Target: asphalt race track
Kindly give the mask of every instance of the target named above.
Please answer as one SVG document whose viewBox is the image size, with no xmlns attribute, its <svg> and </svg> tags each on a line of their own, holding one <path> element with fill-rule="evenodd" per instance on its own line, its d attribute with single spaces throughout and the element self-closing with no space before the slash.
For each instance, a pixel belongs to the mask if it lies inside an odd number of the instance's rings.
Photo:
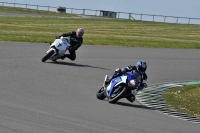
<svg viewBox="0 0 200 133">
<path fill-rule="evenodd" d="M 109 46 L 97 46 L 83 45 L 77 52 L 77 58 L 74 62 L 67 59 L 56 62 L 48 61 L 44 63 L 40 61 L 49 47 L 49 44 L 29 43 L 0 42 L 0 133 L 199 133 L 200 129 L 200 125 L 176 118 L 157 112 L 139 104 L 137 101 L 130 103 L 125 99 L 121 99 L 117 104 L 110 104 L 105 100 L 98 100 L 96 97 L 96 92 L 102 85 L 105 73 L 111 76 L 116 67 L 123 67 L 130 64 L 134 64 L 141 59 L 146 60 L 148 65 L 147 72 L 149 85 L 167 82 L 194 80 L 200 80 L 199 68 L 200 64 L 200 54 L 199 50 L 177 49 L 163 49 Z"/>
</svg>

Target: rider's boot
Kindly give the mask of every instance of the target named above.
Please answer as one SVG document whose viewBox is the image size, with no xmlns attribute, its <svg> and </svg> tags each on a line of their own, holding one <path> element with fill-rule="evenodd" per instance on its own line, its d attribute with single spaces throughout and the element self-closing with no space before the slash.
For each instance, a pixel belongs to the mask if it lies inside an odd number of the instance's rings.
<svg viewBox="0 0 200 133">
<path fill-rule="evenodd" d="M 126 96 L 126 99 L 131 102 L 131 103 L 135 101 L 135 94 L 136 94 L 135 90 L 131 90 L 131 93 Z"/>
<path fill-rule="evenodd" d="M 63 56 L 59 58 L 63 59 L 61 60 L 64 60 L 65 57 Z"/>
<path fill-rule="evenodd" d="M 67 56 L 68 58 L 68 54 L 65 54 L 61 57 L 60 57 L 63 61 Z"/>
<path fill-rule="evenodd" d="M 135 101 L 135 95 L 131 93 L 132 94 L 128 94 L 126 97 L 127 100 L 131 102 L 131 103 Z"/>
</svg>

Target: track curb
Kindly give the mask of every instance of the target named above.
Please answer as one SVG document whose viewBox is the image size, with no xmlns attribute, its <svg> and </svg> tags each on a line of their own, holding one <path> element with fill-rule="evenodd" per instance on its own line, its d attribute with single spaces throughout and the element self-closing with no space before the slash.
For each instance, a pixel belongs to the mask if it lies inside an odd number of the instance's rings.
<svg viewBox="0 0 200 133">
<path fill-rule="evenodd" d="M 153 85 L 139 92 L 138 93 L 136 96 L 137 101 L 141 104 L 146 106 L 152 109 L 153 110 L 160 112 L 169 116 L 175 117 L 181 119 L 186 120 L 190 122 L 199 124 L 200 126 L 200 119 L 197 117 L 189 115 L 189 114 L 178 112 L 168 107 L 167 103 L 164 100 L 162 96 L 163 93 L 167 90 L 172 88 L 181 86 L 186 85 L 191 85 L 200 84 L 200 81 L 186 81 L 182 82 L 166 83 L 159 84 Z"/>
</svg>

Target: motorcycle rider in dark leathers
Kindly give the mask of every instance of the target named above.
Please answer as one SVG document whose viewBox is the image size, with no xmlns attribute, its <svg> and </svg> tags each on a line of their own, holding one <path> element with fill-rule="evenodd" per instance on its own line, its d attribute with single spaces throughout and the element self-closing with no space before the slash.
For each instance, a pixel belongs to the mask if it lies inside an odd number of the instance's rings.
<svg viewBox="0 0 200 133">
<path fill-rule="evenodd" d="M 82 45 L 83 41 L 83 37 L 82 37 L 84 34 L 84 29 L 82 28 L 78 28 L 77 31 L 73 31 L 61 34 L 62 35 L 56 36 L 56 39 L 60 38 L 61 36 L 66 37 L 70 36 L 69 41 L 70 45 L 71 45 L 68 50 L 69 50 L 69 53 L 71 54 L 66 54 L 60 58 L 62 59 L 62 60 L 67 57 L 68 58 L 72 60 L 73 62 L 76 58 L 76 50 L 78 50 L 78 48 Z"/>
<path fill-rule="evenodd" d="M 145 73 L 147 68 L 147 63 L 145 61 L 141 60 L 137 62 L 136 66 L 132 66 L 130 65 L 126 67 L 122 68 L 121 69 L 117 68 L 114 73 L 113 76 L 105 81 L 105 85 L 106 85 L 110 84 L 111 80 L 122 75 L 123 74 L 129 73 L 129 72 L 133 71 L 139 73 L 139 74 L 141 78 L 140 80 L 141 80 L 139 85 L 136 89 L 136 93 L 137 92 L 140 90 L 142 90 L 142 89 L 147 87 L 146 80 L 147 82 L 147 74 Z M 135 96 L 134 91 L 131 91 L 130 94 L 127 95 L 126 98 L 128 101 L 133 102 L 135 101 Z"/>
</svg>

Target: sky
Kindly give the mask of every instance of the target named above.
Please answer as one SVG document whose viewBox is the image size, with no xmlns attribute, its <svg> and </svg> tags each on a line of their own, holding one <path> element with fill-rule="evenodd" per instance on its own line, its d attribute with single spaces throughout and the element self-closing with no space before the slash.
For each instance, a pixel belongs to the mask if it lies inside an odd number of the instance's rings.
<svg viewBox="0 0 200 133">
<path fill-rule="evenodd" d="M 172 16 L 185 17 L 196 18 L 200 18 L 200 0 L 73 0 L 23 0 L 0 0 L 0 2 L 20 3 L 25 4 L 29 4 L 47 6 L 51 6 L 55 7 L 60 6 L 69 8 L 86 9 L 101 10 L 105 10 L 117 12 L 121 12 L 134 13 L 142 14 L 161 15 Z"/>
</svg>

